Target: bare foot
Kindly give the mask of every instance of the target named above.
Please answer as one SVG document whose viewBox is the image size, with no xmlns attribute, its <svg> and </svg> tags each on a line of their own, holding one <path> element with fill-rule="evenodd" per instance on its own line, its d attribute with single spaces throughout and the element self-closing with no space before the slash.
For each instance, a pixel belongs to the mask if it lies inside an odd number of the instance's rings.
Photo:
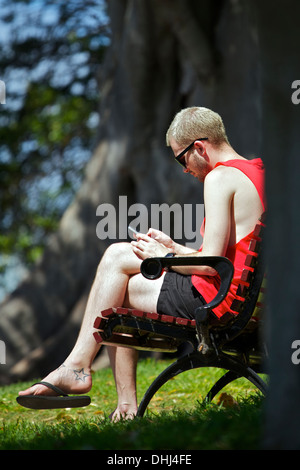
<svg viewBox="0 0 300 470">
<path fill-rule="evenodd" d="M 87 392 L 91 389 L 92 381 L 90 370 L 82 367 L 72 367 L 72 364 L 68 365 L 62 364 L 59 368 L 50 373 L 44 380 L 62 389 L 66 394 L 82 394 Z M 45 395 L 52 396 L 57 394 L 54 391 L 43 385 L 38 384 L 32 386 L 25 390 L 19 392 L 19 396 L 26 395 Z"/>
<path fill-rule="evenodd" d="M 128 403 L 124 403 L 119 405 L 118 405 L 114 412 L 108 417 L 112 420 L 111 421 L 115 423 L 122 420 L 131 420 L 135 418 L 137 412 L 137 408 L 136 405 L 132 405 Z"/>
</svg>

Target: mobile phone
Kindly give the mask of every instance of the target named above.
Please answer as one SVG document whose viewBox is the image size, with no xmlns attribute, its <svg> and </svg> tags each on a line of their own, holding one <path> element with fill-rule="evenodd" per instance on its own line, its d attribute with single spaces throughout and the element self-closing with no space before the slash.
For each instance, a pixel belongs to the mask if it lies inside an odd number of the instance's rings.
<svg viewBox="0 0 300 470">
<path fill-rule="evenodd" d="M 129 231 L 133 233 L 132 234 L 136 235 L 136 234 L 140 233 L 139 232 L 129 225 L 128 228 Z"/>
</svg>

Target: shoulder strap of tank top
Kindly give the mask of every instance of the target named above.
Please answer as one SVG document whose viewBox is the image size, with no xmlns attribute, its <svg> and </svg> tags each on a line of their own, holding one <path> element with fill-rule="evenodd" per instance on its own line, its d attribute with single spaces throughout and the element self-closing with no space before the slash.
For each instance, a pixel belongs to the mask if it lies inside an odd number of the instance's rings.
<svg viewBox="0 0 300 470">
<path fill-rule="evenodd" d="M 215 168 L 218 166 L 224 166 L 233 167 L 238 169 L 244 173 L 252 182 L 256 188 L 257 191 L 263 206 L 264 210 L 266 210 L 265 190 L 264 185 L 264 165 L 260 157 L 252 160 L 245 160 L 239 159 L 229 160 L 225 162 L 220 162 L 216 164 Z"/>
</svg>

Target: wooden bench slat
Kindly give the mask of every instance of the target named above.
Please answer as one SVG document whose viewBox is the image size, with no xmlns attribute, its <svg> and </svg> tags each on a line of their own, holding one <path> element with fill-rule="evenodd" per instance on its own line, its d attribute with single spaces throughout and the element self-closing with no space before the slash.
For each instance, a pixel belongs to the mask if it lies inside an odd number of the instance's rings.
<svg viewBox="0 0 300 470">
<path fill-rule="evenodd" d="M 245 259 L 245 266 L 253 268 L 256 266 L 257 260 L 257 254 L 252 254 L 254 255 L 248 254 L 247 255 Z"/>
<path fill-rule="evenodd" d="M 245 283 L 248 283 L 249 285 L 249 281 L 253 271 L 252 271 L 248 269 L 244 269 L 242 272 L 241 277 L 241 281 Z"/>
<path fill-rule="evenodd" d="M 103 317 L 106 321 L 110 317 L 118 315 L 129 315 L 135 317 L 142 318 L 155 321 L 160 321 L 164 323 L 176 324 L 184 326 L 188 326 L 195 327 L 196 323 L 195 320 L 179 317 L 175 317 L 168 315 L 163 314 L 159 314 L 155 312 L 146 312 L 135 309 L 125 308 L 111 308 L 102 311 L 100 317 L 97 317 L 94 323 L 94 327 L 98 328 L 101 322 L 101 317 Z"/>
<path fill-rule="evenodd" d="M 251 239 L 250 244 L 249 242 L 248 250 L 251 252 L 258 253 L 261 247 L 261 241 L 256 239 Z"/>
<path fill-rule="evenodd" d="M 95 332 L 94 337 L 97 343 L 102 345 L 117 346 L 133 348 L 139 350 L 163 352 L 176 352 L 177 350 L 176 342 L 171 339 L 158 337 L 147 337 L 144 343 L 142 343 L 136 338 L 132 335 L 125 334 L 119 333 L 113 333 L 107 341 L 103 332 Z"/>
<path fill-rule="evenodd" d="M 93 325 L 95 329 L 103 329 L 107 324 L 107 318 L 99 317 L 97 317 L 94 322 L 94 325 Z"/>
<path fill-rule="evenodd" d="M 253 237 L 258 240 L 260 241 L 262 240 L 261 233 L 263 229 L 264 226 L 261 224 L 257 224 L 254 229 L 253 233 Z"/>
</svg>

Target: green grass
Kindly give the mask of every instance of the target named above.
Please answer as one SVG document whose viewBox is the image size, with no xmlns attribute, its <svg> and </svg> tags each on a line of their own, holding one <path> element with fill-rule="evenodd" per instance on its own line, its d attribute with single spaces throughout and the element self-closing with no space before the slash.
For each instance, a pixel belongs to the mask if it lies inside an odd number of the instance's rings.
<svg viewBox="0 0 300 470">
<path fill-rule="evenodd" d="M 222 395 L 214 399 L 213 403 L 203 406 L 201 402 L 211 386 L 223 372 L 216 369 L 199 369 L 183 373 L 168 382 L 153 398 L 144 418 L 112 424 L 108 418 L 116 403 L 116 395 L 111 369 L 105 369 L 94 373 L 91 405 L 85 408 L 56 410 L 29 410 L 19 406 L 15 399 L 19 390 L 29 386 L 32 382 L 12 385 L 0 388 L 0 450 L 32 450 L 79 449 L 132 450 L 170 450 L 179 449 L 183 450 L 206 449 L 222 450 L 229 449 L 259 449 L 262 420 L 262 408 L 263 400 L 254 387 L 245 380 L 240 379 L 227 386 L 224 390 L 231 398 L 231 403 L 225 404 Z M 150 383 L 166 366 L 170 361 L 148 359 L 138 362 L 138 393 L 140 399 Z"/>
</svg>

